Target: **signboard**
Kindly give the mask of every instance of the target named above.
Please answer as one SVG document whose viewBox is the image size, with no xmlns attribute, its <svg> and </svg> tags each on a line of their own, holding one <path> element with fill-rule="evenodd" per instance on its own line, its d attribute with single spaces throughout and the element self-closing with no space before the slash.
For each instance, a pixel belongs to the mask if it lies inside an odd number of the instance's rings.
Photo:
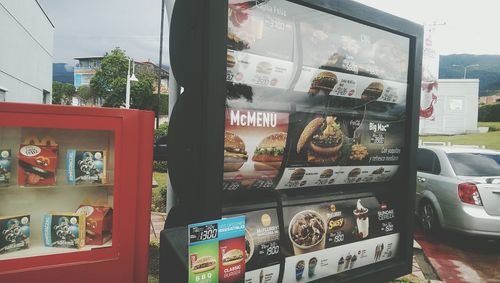
<svg viewBox="0 0 500 283">
<path fill-rule="evenodd" d="M 243 282 L 245 271 L 245 218 L 243 216 L 188 225 L 188 227 L 189 283 L 194 283 Z"/>
<path fill-rule="evenodd" d="M 429 26 L 425 28 L 424 39 L 424 43 L 422 67 L 422 81 L 420 113 L 420 118 L 432 121 L 435 121 L 435 105 L 438 101 L 438 88 L 439 66 L 439 54 L 436 49 L 433 42 L 433 36 L 434 26 Z"/>
<path fill-rule="evenodd" d="M 224 155 L 224 182 L 222 190 L 226 192 L 257 190 L 279 190 L 312 187 L 322 187 L 334 190 L 337 185 L 360 183 L 387 182 L 397 173 L 406 144 L 404 135 L 409 59 L 409 39 L 398 35 L 285 1 L 248 1 L 230 0 L 228 18 L 227 91 Z M 305 9 L 308 15 L 298 17 Z"/>
</svg>

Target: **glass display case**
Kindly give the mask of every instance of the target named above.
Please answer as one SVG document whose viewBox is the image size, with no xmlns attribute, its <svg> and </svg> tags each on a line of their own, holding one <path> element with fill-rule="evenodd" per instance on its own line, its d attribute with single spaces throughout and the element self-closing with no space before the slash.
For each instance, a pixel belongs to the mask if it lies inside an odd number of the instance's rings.
<svg viewBox="0 0 500 283">
<path fill-rule="evenodd" d="M 149 238 L 149 213 L 151 190 L 153 119 L 153 113 L 133 110 L 83 108 L 5 103 L 0 106 L 0 282 L 26 282 L 40 277 L 57 278 L 63 274 L 91 268 L 97 277 L 84 273 L 80 276 L 94 282 L 109 282 L 112 277 L 114 282 L 145 282 L 147 275 L 147 250 Z"/>
</svg>

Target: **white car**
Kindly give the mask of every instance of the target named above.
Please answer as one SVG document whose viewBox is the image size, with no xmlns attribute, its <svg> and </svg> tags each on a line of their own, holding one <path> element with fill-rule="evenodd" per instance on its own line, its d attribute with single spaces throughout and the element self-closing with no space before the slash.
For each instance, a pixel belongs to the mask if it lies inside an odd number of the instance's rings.
<svg viewBox="0 0 500 283">
<path fill-rule="evenodd" d="M 453 230 L 472 235 L 491 236 L 496 237 L 500 236 L 500 152 L 491 150 L 445 146 L 423 146 L 418 149 L 417 158 L 417 184 L 416 201 L 417 215 L 424 232 L 433 232 L 441 228 L 449 230 Z"/>
</svg>

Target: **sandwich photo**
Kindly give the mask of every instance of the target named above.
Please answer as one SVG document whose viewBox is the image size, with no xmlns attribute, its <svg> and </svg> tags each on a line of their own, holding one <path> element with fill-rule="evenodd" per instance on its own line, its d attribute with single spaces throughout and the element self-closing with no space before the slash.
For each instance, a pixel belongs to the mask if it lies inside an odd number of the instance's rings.
<svg viewBox="0 0 500 283">
<path fill-rule="evenodd" d="M 314 95 L 318 94 L 321 90 L 325 91 L 326 96 L 327 95 L 331 92 L 338 81 L 337 77 L 334 73 L 325 71 L 321 72 L 312 80 L 309 92 L 310 95 Z"/>
<path fill-rule="evenodd" d="M 237 135 L 229 131 L 225 131 L 224 148 L 224 172 L 230 172 L 239 170 L 248 159 L 248 155 L 246 151 L 245 144 L 241 138 Z"/>
<path fill-rule="evenodd" d="M 257 64 L 256 71 L 258 73 L 265 74 L 267 75 L 272 74 L 271 73 L 273 69 L 272 65 L 268 62 L 262 61 Z"/>
<path fill-rule="evenodd" d="M 223 254 L 222 259 L 222 264 L 223 266 L 227 266 L 231 265 L 236 264 L 242 261 L 244 257 L 243 253 L 244 252 L 238 249 L 232 249 Z"/>
<path fill-rule="evenodd" d="M 236 62 L 236 61 L 233 55 L 232 55 L 228 53 L 227 56 L 227 68 L 233 68 L 235 66 Z"/>
<path fill-rule="evenodd" d="M 305 169 L 303 168 L 298 168 L 294 170 L 290 177 L 290 181 L 297 181 L 302 180 L 305 174 Z"/>
<path fill-rule="evenodd" d="M 209 271 L 215 268 L 216 264 L 216 261 L 214 257 L 210 256 L 204 256 L 199 258 L 194 262 L 192 264 L 192 272 L 196 274 L 204 272 Z"/>
<path fill-rule="evenodd" d="M 254 161 L 254 166 L 255 170 L 259 171 L 270 170 L 278 170 L 280 167 L 283 160 L 284 151 L 286 143 L 287 133 L 283 132 L 276 132 L 264 138 L 255 149 L 254 154 L 252 161 Z"/>
<path fill-rule="evenodd" d="M 314 119 L 307 124 L 299 138 L 297 145 L 297 153 L 307 152 L 308 163 L 318 165 L 330 164 L 338 160 L 341 155 L 341 150 L 344 140 L 344 135 L 339 124 L 336 121 L 337 118 L 333 116 L 327 116 L 326 118 L 320 117 Z"/>
<path fill-rule="evenodd" d="M 369 85 L 363 92 L 360 98 L 364 101 L 369 102 L 377 100 L 382 94 L 384 90 L 384 85 L 380 82 L 373 82 L 369 84 Z"/>
</svg>

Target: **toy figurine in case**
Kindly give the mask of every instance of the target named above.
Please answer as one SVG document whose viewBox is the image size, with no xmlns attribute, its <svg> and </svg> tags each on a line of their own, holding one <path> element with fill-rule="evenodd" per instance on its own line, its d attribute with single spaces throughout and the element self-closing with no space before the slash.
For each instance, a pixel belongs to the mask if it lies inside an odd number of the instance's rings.
<svg viewBox="0 0 500 283">
<path fill-rule="evenodd" d="M 30 215 L 21 215 L 17 216 L 4 217 L 0 218 L 0 254 L 28 248 L 29 247 L 30 231 Z"/>
<path fill-rule="evenodd" d="M 53 213 L 45 215 L 43 223 L 43 241 L 46 247 L 78 248 L 85 246 L 85 214 L 67 213 Z"/>
<path fill-rule="evenodd" d="M 67 179 L 70 184 L 80 184 L 84 183 L 89 184 L 104 184 L 107 180 L 107 171 L 106 164 L 107 160 L 106 151 L 100 150 L 101 151 L 89 150 L 81 150 L 69 149 L 67 153 Z"/>
<path fill-rule="evenodd" d="M 19 185 L 34 186 L 51 186 L 56 184 L 56 171 L 58 158 L 58 146 L 52 137 L 45 137 L 41 140 L 40 140 L 34 136 L 31 136 L 26 138 L 22 145 L 21 143 L 19 154 L 19 160 L 18 181 Z"/>
<path fill-rule="evenodd" d="M 11 169 L 11 153 L 10 149 L 0 149 L 0 186 L 8 186 L 10 181 Z"/>
</svg>

